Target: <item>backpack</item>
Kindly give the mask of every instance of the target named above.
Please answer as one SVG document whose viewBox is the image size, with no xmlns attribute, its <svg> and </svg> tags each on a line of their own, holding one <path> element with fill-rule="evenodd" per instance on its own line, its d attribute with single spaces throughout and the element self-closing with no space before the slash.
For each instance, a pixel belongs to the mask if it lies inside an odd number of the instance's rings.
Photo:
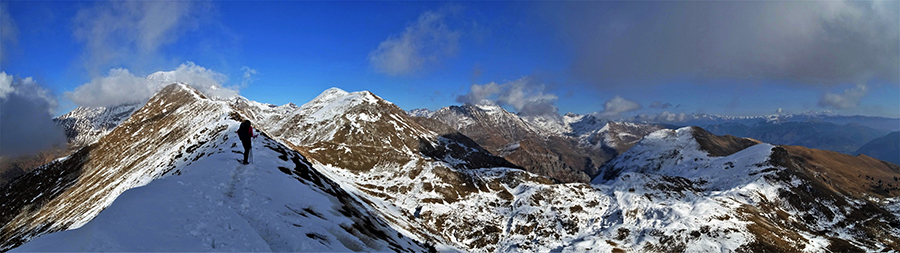
<svg viewBox="0 0 900 253">
<path fill-rule="evenodd" d="M 237 132 L 240 139 L 244 140 L 245 139 L 249 139 L 251 136 L 251 126 L 250 121 L 246 120 L 242 122 Z"/>
</svg>

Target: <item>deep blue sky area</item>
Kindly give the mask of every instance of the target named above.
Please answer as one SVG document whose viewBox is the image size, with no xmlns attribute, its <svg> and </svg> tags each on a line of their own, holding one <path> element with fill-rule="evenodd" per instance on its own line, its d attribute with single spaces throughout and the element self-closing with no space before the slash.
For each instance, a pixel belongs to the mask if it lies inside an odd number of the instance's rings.
<svg viewBox="0 0 900 253">
<path fill-rule="evenodd" d="M 147 98 L 159 86 L 145 80 L 148 75 L 161 71 L 201 86 L 218 86 L 256 101 L 274 104 L 304 104 L 326 89 L 336 87 L 349 91 L 369 90 L 407 110 L 417 108 L 439 109 L 444 106 L 492 101 L 521 114 L 567 113 L 593 113 L 611 118 L 664 113 L 705 113 L 729 115 L 758 115 L 828 111 L 833 114 L 900 117 L 900 1 L 709 2 L 705 1 L 602 1 L 598 2 L 554 1 L 421 2 L 409 1 L 138 1 L 1 1 L 0 10 L 0 100 L 10 93 L 43 98 L 56 116 L 79 106 L 104 106 Z"/>
</svg>

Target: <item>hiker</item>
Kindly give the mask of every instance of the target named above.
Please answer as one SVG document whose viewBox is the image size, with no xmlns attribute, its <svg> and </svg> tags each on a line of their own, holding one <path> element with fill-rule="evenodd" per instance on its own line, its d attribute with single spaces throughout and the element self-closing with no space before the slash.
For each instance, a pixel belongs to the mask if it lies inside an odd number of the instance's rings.
<svg viewBox="0 0 900 253">
<path fill-rule="evenodd" d="M 251 137 L 255 138 L 258 136 L 253 133 L 253 129 L 249 120 L 244 120 L 241 124 L 239 128 L 236 132 L 238 135 L 242 143 L 245 150 L 244 153 L 244 157 L 243 164 L 249 164 L 248 160 L 248 156 L 251 149 Z"/>
</svg>

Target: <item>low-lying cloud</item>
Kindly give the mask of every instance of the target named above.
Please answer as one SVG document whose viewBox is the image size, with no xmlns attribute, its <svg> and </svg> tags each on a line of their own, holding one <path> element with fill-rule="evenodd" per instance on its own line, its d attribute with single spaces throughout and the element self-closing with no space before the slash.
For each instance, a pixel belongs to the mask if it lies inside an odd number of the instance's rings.
<svg viewBox="0 0 900 253">
<path fill-rule="evenodd" d="M 634 101 L 629 100 L 625 99 L 617 95 L 604 103 L 604 110 L 601 112 L 599 112 L 599 116 L 605 118 L 616 117 L 623 113 L 634 111 L 642 108 L 640 104 Z"/>
<path fill-rule="evenodd" d="M 852 88 L 846 89 L 841 94 L 837 94 L 829 92 L 825 93 L 818 103 L 818 106 L 844 110 L 845 109 L 851 109 L 857 107 L 859 104 L 861 99 L 868 93 L 868 89 L 866 85 L 859 84 Z"/>
<path fill-rule="evenodd" d="M 226 75 L 214 71 L 197 65 L 188 61 L 172 71 L 160 71 L 145 77 L 136 76 L 127 69 L 112 69 L 104 76 L 94 79 L 89 82 L 78 87 L 73 91 L 63 94 L 79 106 L 111 106 L 134 103 L 143 103 L 165 86 L 177 82 L 181 82 L 198 89 L 211 97 L 228 98 L 238 94 L 237 87 L 224 87 L 223 85 L 228 79 Z"/>
<path fill-rule="evenodd" d="M 19 79 L 0 71 L 0 156 L 13 156 L 33 153 L 65 144 L 66 139 L 62 128 L 52 121 L 53 112 L 58 105 L 56 100 L 48 90 L 42 87 L 31 77 Z"/>
<path fill-rule="evenodd" d="M 668 108 L 672 106 L 672 104 L 667 102 L 665 103 L 658 101 L 653 101 L 649 106 L 649 108 L 660 109 L 664 109 Z"/>
<path fill-rule="evenodd" d="M 558 116 L 558 109 L 554 104 L 558 99 L 557 95 L 544 93 L 545 86 L 539 82 L 533 77 L 529 76 L 513 81 L 500 84 L 493 82 L 483 85 L 473 84 L 470 88 L 470 92 L 464 95 L 456 97 L 456 101 L 465 104 L 477 104 L 485 102 L 490 102 L 502 105 L 507 105 L 512 107 L 521 115 L 526 116 L 549 115 L 554 115 Z"/>
<path fill-rule="evenodd" d="M 440 11 L 426 11 L 420 15 L 416 21 L 406 26 L 405 30 L 400 34 L 394 35 L 381 42 L 376 49 L 369 53 L 368 58 L 371 66 L 379 72 L 389 75 L 397 76 L 402 75 L 409 75 L 417 72 L 429 65 L 435 64 L 446 58 L 455 54 L 457 50 L 461 32 L 448 26 L 445 21 L 450 12 L 446 10 Z"/>
</svg>

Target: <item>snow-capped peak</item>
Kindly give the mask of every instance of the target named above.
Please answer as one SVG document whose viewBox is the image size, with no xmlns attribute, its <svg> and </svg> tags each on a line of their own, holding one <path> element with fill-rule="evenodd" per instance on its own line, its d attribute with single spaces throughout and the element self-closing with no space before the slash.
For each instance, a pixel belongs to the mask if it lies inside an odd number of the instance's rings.
<svg viewBox="0 0 900 253">
<path fill-rule="evenodd" d="M 343 97 L 349 94 L 348 92 L 336 87 L 332 87 L 332 88 L 327 89 L 321 93 L 316 97 L 312 100 L 309 102 L 315 102 L 317 101 L 322 103 L 326 103 L 333 100 L 338 98 Z"/>
<path fill-rule="evenodd" d="M 499 105 L 489 100 L 483 100 L 475 104 L 470 104 L 473 106 L 489 114 L 494 114 L 503 112 L 507 111 L 504 109 Z"/>
</svg>

